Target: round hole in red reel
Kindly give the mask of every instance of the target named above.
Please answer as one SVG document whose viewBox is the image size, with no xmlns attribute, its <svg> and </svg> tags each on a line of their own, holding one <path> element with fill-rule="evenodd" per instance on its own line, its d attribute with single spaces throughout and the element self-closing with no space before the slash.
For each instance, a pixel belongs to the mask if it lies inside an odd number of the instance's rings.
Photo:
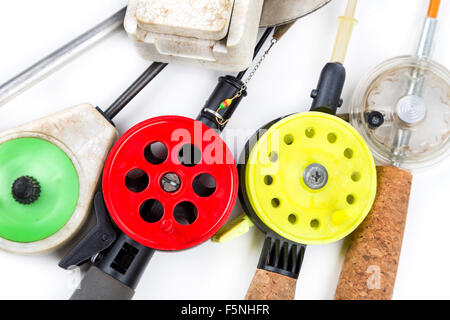
<svg viewBox="0 0 450 320">
<path fill-rule="evenodd" d="M 111 151 L 105 165 L 103 177 L 103 192 L 106 205 L 112 218 L 119 228 L 134 240 L 146 246 L 160 250 L 181 250 L 195 246 L 211 238 L 227 220 L 236 202 L 238 186 L 238 178 L 236 166 L 232 153 L 217 133 L 205 125 L 192 119 L 178 116 L 162 116 L 145 121 L 128 130 L 117 142 Z M 126 183 L 126 176 L 139 169 L 148 175 L 148 186 L 139 192 L 130 191 Z M 149 159 L 149 145 L 162 145 L 167 149 L 167 153 L 160 157 L 161 161 L 153 161 L 155 157 Z M 208 176 L 216 183 L 200 192 L 196 187 L 199 176 Z"/>
</svg>

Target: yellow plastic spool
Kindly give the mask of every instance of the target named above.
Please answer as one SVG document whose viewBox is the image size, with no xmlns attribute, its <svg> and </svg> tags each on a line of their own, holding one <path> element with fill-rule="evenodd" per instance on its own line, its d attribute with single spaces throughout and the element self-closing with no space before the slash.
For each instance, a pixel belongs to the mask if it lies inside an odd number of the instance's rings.
<svg viewBox="0 0 450 320">
<path fill-rule="evenodd" d="M 342 239 L 354 230 L 368 214 L 376 195 L 376 168 L 371 152 L 361 136 L 350 124 L 334 116 L 316 112 L 307 112 L 287 117 L 274 124 L 258 141 L 250 153 L 245 171 L 246 189 L 251 206 L 259 218 L 266 226 L 287 239 L 304 244 L 325 244 Z M 312 164 L 321 164 L 328 172 L 328 181 L 321 189 L 315 190 L 306 185 L 303 177 L 305 169 Z"/>
</svg>

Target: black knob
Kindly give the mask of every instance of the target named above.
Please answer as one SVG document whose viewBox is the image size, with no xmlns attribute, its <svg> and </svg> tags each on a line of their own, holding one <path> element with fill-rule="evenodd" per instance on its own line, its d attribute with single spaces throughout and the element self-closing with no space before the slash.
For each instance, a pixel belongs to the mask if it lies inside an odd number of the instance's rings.
<svg viewBox="0 0 450 320">
<path fill-rule="evenodd" d="M 384 124 L 384 118 L 383 114 L 377 111 L 373 111 L 367 114 L 367 120 L 369 127 L 369 128 L 374 129 L 378 128 Z"/>
<path fill-rule="evenodd" d="M 22 176 L 14 181 L 12 188 L 12 194 L 14 199 L 18 202 L 22 204 L 27 205 L 34 203 L 39 197 L 41 192 L 41 188 L 39 182 L 35 178 L 28 176 Z"/>
</svg>

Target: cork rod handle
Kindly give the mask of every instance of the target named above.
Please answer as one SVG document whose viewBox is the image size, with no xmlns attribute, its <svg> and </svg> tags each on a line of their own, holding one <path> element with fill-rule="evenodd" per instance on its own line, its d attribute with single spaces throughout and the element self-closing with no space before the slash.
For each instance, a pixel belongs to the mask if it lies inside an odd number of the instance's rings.
<svg viewBox="0 0 450 320">
<path fill-rule="evenodd" d="M 407 213 L 412 180 L 412 175 L 408 172 L 392 167 L 377 167 L 378 185 L 377 195 L 371 211 L 363 222 L 351 236 L 349 248 L 347 252 L 335 295 L 335 299 L 342 300 L 388 300 L 392 299 L 402 243 Z"/>
<path fill-rule="evenodd" d="M 251 284 L 248 290 L 245 300 L 294 300 L 297 280 L 293 278 L 276 273 L 261 269 L 257 269 Z"/>
</svg>

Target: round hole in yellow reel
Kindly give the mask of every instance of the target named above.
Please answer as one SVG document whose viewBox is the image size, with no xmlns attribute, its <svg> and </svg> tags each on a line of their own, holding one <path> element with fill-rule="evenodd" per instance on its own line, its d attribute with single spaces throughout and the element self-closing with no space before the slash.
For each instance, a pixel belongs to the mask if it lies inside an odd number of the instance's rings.
<svg viewBox="0 0 450 320">
<path fill-rule="evenodd" d="M 361 136 L 350 124 L 332 115 L 316 112 L 307 112 L 290 116 L 275 123 L 264 133 L 251 150 L 245 166 L 245 188 L 249 204 L 254 212 L 264 225 L 289 240 L 305 244 L 325 244 L 342 239 L 354 230 L 368 214 L 376 195 L 376 168 L 371 152 Z"/>
</svg>

